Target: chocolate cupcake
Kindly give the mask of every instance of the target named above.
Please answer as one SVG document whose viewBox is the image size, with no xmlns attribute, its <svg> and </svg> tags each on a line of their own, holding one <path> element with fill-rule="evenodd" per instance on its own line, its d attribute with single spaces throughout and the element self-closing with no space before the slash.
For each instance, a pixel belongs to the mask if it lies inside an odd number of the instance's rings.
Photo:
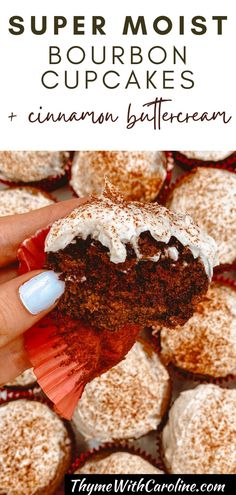
<svg viewBox="0 0 236 495">
<path fill-rule="evenodd" d="M 176 163 L 186 169 L 191 169 L 197 166 L 215 167 L 215 166 L 224 168 L 235 169 L 236 163 L 236 151 L 175 151 L 174 154 L 174 159 Z"/>
<path fill-rule="evenodd" d="M 95 197 L 80 206 L 65 218 L 55 222 L 51 227 L 45 241 L 46 262 L 45 267 L 62 273 L 61 277 L 66 283 L 66 290 L 57 307 L 57 311 L 73 318 L 79 318 L 97 327 L 115 330 L 127 322 L 147 326 L 160 322 L 164 322 L 171 326 L 184 323 L 193 312 L 193 307 L 207 288 L 212 272 L 212 265 L 216 262 L 215 255 L 216 246 L 213 239 L 201 232 L 189 216 L 177 215 L 156 204 L 145 204 L 125 201 L 112 186 L 108 186 L 100 198 Z"/>
<path fill-rule="evenodd" d="M 129 352 L 124 360 L 104 374 L 96 378 L 86 385 L 84 393 L 77 406 L 73 418 L 73 422 L 77 430 L 88 440 L 95 439 L 104 442 L 129 438 L 138 438 L 157 428 L 161 421 L 169 404 L 170 394 L 170 377 L 157 355 L 147 343 L 137 342 Z"/>
<path fill-rule="evenodd" d="M 86 384 L 122 360 L 136 340 L 141 328 L 159 323 L 171 326 L 185 323 L 192 314 L 195 306 L 207 289 L 215 262 L 216 247 L 213 239 L 202 233 L 189 216 L 175 214 L 157 204 L 128 202 L 118 195 L 117 190 L 108 185 L 100 198 L 95 197 L 82 204 L 67 217 L 56 222 L 47 230 L 24 242 L 19 251 L 21 272 L 44 267 L 59 272 L 65 283 L 65 291 L 56 308 L 50 316 L 26 334 L 26 344 L 30 358 L 40 385 L 63 414 L 66 410 L 69 418 Z M 67 394 L 65 409 L 63 393 Z"/>
<path fill-rule="evenodd" d="M 65 183 L 68 166 L 69 157 L 69 153 L 57 151 L 53 152 L 49 151 L 0 151 L 0 181 L 10 185 L 24 185 L 29 184 L 33 186 L 39 186 L 46 190 L 52 190 Z"/>
<path fill-rule="evenodd" d="M 50 205 L 54 203 L 54 199 L 48 194 L 35 188 L 29 187 L 12 187 L 6 189 L 0 190 L 0 217 L 10 215 L 26 213 L 30 211 L 34 210 Z"/>
<path fill-rule="evenodd" d="M 27 370 L 26 370 L 21 374 L 14 379 L 14 380 L 10 382 L 5 385 L 6 387 L 15 388 L 26 388 L 31 387 L 36 383 L 37 379 L 34 373 L 32 368 Z"/>
<path fill-rule="evenodd" d="M 236 175 L 226 170 L 198 167 L 188 174 L 184 176 L 177 182 L 167 200 L 167 206 L 174 212 L 190 214 L 196 223 L 215 239 L 218 249 L 219 263 L 223 265 L 222 270 L 225 265 L 229 266 L 235 263 L 236 255 Z"/>
<path fill-rule="evenodd" d="M 61 483 L 65 473 L 68 469 L 71 461 L 71 441 L 66 428 L 61 420 L 50 410 L 48 406 L 40 402 L 23 399 L 6 403 L 0 407 L 0 456 L 1 460 L 0 481 L 0 492 L 9 495 L 30 495 L 34 493 L 38 495 L 49 495 L 54 494 L 56 490 Z"/>
<path fill-rule="evenodd" d="M 231 375 L 236 376 L 236 289 L 223 283 L 213 282 L 209 288 L 207 293 L 199 304 L 195 310 L 194 314 L 184 326 L 178 326 L 174 329 L 163 327 L 159 327 L 161 331 L 160 335 L 161 357 L 165 365 L 171 363 L 176 367 L 192 374 L 211 379 L 217 379 Z"/>
<path fill-rule="evenodd" d="M 71 177 L 70 184 L 77 195 L 81 197 L 88 196 L 95 194 L 101 194 L 104 188 L 105 180 L 105 176 L 115 186 L 118 188 L 125 198 L 129 200 L 146 201 L 152 201 L 156 198 L 162 187 L 167 177 L 167 158 L 164 152 L 158 151 L 145 151 L 141 152 L 135 151 L 77 151 L 74 156 L 71 171 Z"/>
<path fill-rule="evenodd" d="M 82 466 L 76 469 L 75 474 L 164 474 L 164 472 L 159 469 L 139 455 L 126 452 L 122 451 L 118 451 L 113 453 L 95 453 L 88 458 Z"/>
<path fill-rule="evenodd" d="M 162 438 L 162 444 L 164 460 L 168 471 L 173 474 L 235 474 L 236 470 L 236 457 L 235 453 L 236 435 L 236 389 L 224 389 L 212 384 L 202 384 L 193 389 L 182 392 L 176 400 L 170 410 L 168 421 L 163 431 Z"/>
</svg>

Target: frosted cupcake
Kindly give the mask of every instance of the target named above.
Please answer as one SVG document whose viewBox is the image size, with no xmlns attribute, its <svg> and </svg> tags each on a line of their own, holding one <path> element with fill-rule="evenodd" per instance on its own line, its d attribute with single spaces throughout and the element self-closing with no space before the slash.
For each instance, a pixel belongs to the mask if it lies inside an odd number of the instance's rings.
<svg viewBox="0 0 236 495">
<path fill-rule="evenodd" d="M 35 186 L 39 186 L 46 190 L 52 190 L 64 184 L 66 180 L 66 176 L 68 168 L 69 153 L 58 151 L 53 152 L 49 151 L 0 151 L 0 181 L 12 185 L 25 185 L 29 184 Z"/>
<path fill-rule="evenodd" d="M 229 168 L 230 169 L 235 169 L 236 161 L 236 151 L 200 151 L 178 151 L 174 152 L 174 158 L 177 163 L 181 166 L 187 169 L 190 169 L 194 167 L 203 165 L 204 166 Z"/>
<path fill-rule="evenodd" d="M 194 389 L 182 392 L 171 408 L 168 421 L 163 431 L 162 438 L 162 445 L 165 464 L 169 472 L 173 474 L 235 474 L 236 470 L 236 452 L 235 448 L 236 440 L 236 390 L 223 389 L 216 385 L 209 384 L 207 385 L 200 385 Z"/>
<path fill-rule="evenodd" d="M 16 400 L 18 401 L 8 402 L 0 407 L 0 456 L 1 460 L 0 481 L 0 492 L 9 495 L 30 495 L 34 494 L 41 495 L 53 495 L 62 481 L 71 461 L 71 442 L 66 428 L 61 420 L 50 410 L 48 406 L 39 402 L 27 400 Z"/>
<path fill-rule="evenodd" d="M 161 327 L 160 339 L 162 359 L 166 364 L 173 363 L 176 367 L 195 375 L 200 375 L 204 377 L 218 378 L 236 374 L 236 291 L 234 287 L 227 286 L 223 283 L 219 283 L 213 282 L 209 288 L 207 293 L 197 307 L 194 314 L 184 326 L 178 326 L 174 329 Z"/>
<path fill-rule="evenodd" d="M 166 412 L 170 396 L 170 379 L 168 373 L 150 346 L 137 341 L 124 360 L 106 373 L 96 378 L 86 386 L 84 393 L 74 413 L 73 421 L 76 428 L 87 440 L 94 439 L 101 441 L 110 441 L 114 439 L 138 438 L 157 428 Z"/>
<path fill-rule="evenodd" d="M 6 189 L 0 190 L 0 217 L 3 216 L 26 213 L 52 204 L 54 203 L 54 199 L 48 194 L 35 188 L 29 187 L 13 187 Z"/>
<path fill-rule="evenodd" d="M 91 455 L 85 462 L 82 466 L 76 469 L 75 474 L 164 474 L 163 472 L 139 455 L 132 454 L 128 452 L 120 451 L 112 453 L 99 453 Z"/>
<path fill-rule="evenodd" d="M 25 343 L 28 354 L 41 388 L 56 405 L 58 411 L 69 420 L 86 384 L 120 362 L 135 343 L 142 328 L 160 323 L 169 326 L 185 323 L 193 313 L 196 304 L 206 292 L 213 272 L 213 266 L 217 263 L 215 241 L 196 226 L 189 216 L 175 214 L 155 203 L 128 202 L 108 183 L 102 196 L 89 199 L 65 217 L 22 243 L 18 252 L 21 273 L 34 269 L 48 269 L 57 272 L 65 283 L 65 290 L 54 311 L 26 334 Z"/>
<path fill-rule="evenodd" d="M 218 246 L 218 252 L 219 260 L 222 265 L 230 265 L 235 262 L 236 254 L 236 175 L 226 170 L 198 167 L 188 174 L 184 176 L 177 182 L 167 200 L 167 205 L 172 211 L 191 215 L 195 222 L 209 234 L 214 238 Z"/>
<path fill-rule="evenodd" d="M 101 194 L 104 188 L 105 176 L 115 186 L 118 188 L 125 198 L 129 200 L 146 201 L 152 201 L 156 198 L 162 187 L 167 176 L 167 159 L 165 153 L 160 151 L 93 151 L 80 151 L 75 153 L 73 160 L 71 171 L 71 179 L 70 184 L 78 196 L 89 196 L 95 194 Z"/>
</svg>

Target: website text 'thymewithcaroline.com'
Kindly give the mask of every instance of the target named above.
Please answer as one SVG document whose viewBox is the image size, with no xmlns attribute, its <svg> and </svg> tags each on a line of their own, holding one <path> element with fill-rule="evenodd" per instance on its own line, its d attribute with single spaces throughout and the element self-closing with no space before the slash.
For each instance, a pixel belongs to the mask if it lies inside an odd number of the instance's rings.
<svg viewBox="0 0 236 495">
<path fill-rule="evenodd" d="M 66 491 L 66 494 L 71 494 L 84 493 L 87 495 L 91 495 L 95 493 L 137 493 L 135 494 L 144 493 L 210 493 L 214 492 L 221 493 L 225 493 L 225 484 L 213 482 L 204 483 L 197 481 L 194 477 L 192 483 L 186 482 L 180 477 L 172 482 L 162 482 L 158 481 L 154 478 L 150 478 L 146 479 L 143 477 L 138 480 L 123 478 L 116 479 L 116 478 L 112 476 L 108 483 L 98 482 L 90 482 L 91 478 L 81 477 L 77 477 L 71 475 L 69 480 L 70 482 L 70 491 Z"/>
</svg>

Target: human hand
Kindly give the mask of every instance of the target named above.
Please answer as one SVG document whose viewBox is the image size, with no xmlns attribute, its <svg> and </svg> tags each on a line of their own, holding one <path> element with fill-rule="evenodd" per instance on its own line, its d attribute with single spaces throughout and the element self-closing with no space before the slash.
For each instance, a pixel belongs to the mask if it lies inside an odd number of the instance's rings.
<svg viewBox="0 0 236 495">
<path fill-rule="evenodd" d="M 21 242 L 32 235 L 38 230 L 44 228 L 56 220 L 68 214 L 83 201 L 74 199 L 65 201 L 24 214 L 5 217 L 0 218 L 0 384 L 4 384 L 12 380 L 26 369 L 31 367 L 24 346 L 24 332 L 31 327 L 54 308 L 64 291 L 64 282 L 60 281 L 54 272 L 38 270 L 17 277 L 17 268 L 16 257 L 18 248 Z"/>
</svg>

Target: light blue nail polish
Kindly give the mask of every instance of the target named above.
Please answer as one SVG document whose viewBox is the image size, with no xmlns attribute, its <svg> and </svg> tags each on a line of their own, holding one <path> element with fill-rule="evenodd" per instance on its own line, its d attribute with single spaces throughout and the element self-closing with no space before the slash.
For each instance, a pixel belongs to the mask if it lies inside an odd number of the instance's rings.
<svg viewBox="0 0 236 495">
<path fill-rule="evenodd" d="M 59 280 L 59 276 L 55 272 L 51 271 L 46 271 L 39 274 L 23 284 L 19 289 L 20 298 L 24 306 L 31 314 L 35 315 L 40 313 L 50 308 L 63 293 L 65 288 L 65 284 L 63 281 Z"/>
</svg>

